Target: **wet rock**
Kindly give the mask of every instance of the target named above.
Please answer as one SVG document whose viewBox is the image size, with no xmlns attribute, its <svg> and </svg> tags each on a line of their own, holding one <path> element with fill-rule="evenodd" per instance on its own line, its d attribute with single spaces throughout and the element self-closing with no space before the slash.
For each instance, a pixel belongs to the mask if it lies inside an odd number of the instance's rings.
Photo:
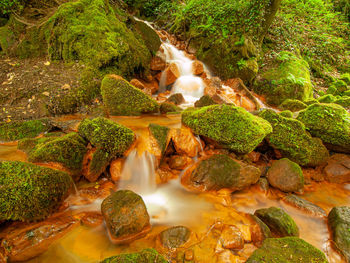
<svg viewBox="0 0 350 263">
<path fill-rule="evenodd" d="M 338 105 L 334 104 L 313 104 L 306 109 L 300 112 L 297 119 L 302 122 L 312 135 L 321 139 L 329 149 L 338 152 L 350 153 L 350 114 L 342 107 Z"/>
<path fill-rule="evenodd" d="M 350 262 L 350 230 L 349 232 L 350 226 L 350 207 L 334 207 L 331 211 L 328 216 L 328 223 L 332 231 L 332 236 L 337 248 L 338 248 L 343 255 L 346 260 L 346 262 Z"/>
<path fill-rule="evenodd" d="M 119 190 L 108 197 L 102 202 L 101 209 L 103 215 L 112 241 L 117 244 L 122 243 L 127 243 L 142 237 L 148 233 L 151 229 L 150 222 L 150 218 L 145 205 L 141 197 L 132 191 L 126 190 Z"/>
<path fill-rule="evenodd" d="M 255 163 L 259 162 L 261 155 L 261 153 L 253 151 L 249 153 L 248 153 L 247 157 L 254 163 Z"/>
<path fill-rule="evenodd" d="M 276 67 L 262 74 L 255 84 L 254 89 L 257 93 L 265 96 L 268 104 L 279 105 L 287 99 L 296 99 L 302 101 L 312 98 L 313 92 L 313 87 L 311 83 L 309 67 L 308 63 L 300 57 L 290 52 L 284 51 L 279 54 L 276 59 Z M 294 81 L 297 79 L 302 81 Z"/>
<path fill-rule="evenodd" d="M 182 94 L 183 93 L 178 93 L 171 95 L 167 100 L 167 102 L 174 103 L 172 104 L 179 105 L 185 102 L 185 100 Z"/>
<path fill-rule="evenodd" d="M 252 240 L 255 245 L 259 247 L 261 246 L 263 241 L 268 238 L 271 238 L 272 236 L 271 232 L 268 226 L 256 216 L 254 215 L 250 215 L 256 224 L 257 225 L 253 225 L 251 230 L 252 236 Z"/>
<path fill-rule="evenodd" d="M 223 247 L 223 248 L 230 249 L 242 249 L 244 246 L 244 240 L 243 235 L 240 230 L 236 227 L 232 225 L 224 225 L 223 229 L 219 238 L 219 241 Z"/>
<path fill-rule="evenodd" d="M 96 227 L 102 224 L 103 222 L 103 217 L 100 213 L 96 212 L 86 212 L 84 216 L 81 219 L 82 224 L 86 226 L 92 227 Z"/>
<path fill-rule="evenodd" d="M 110 162 L 113 157 L 113 155 L 112 155 L 106 151 L 100 148 L 96 148 L 98 149 L 92 149 L 86 156 L 85 154 L 84 162 L 84 166 L 82 171 L 82 175 L 89 181 L 92 182 L 96 182 L 97 180 L 100 176 L 106 169 Z"/>
<path fill-rule="evenodd" d="M 269 227 L 272 232 L 273 233 L 281 237 L 290 236 L 299 236 L 299 231 L 298 227 L 292 218 L 283 210 L 279 208 L 275 207 L 269 207 L 271 208 L 260 209 L 256 210 L 254 214 L 256 216 L 261 220 Z"/>
<path fill-rule="evenodd" d="M 54 211 L 62 202 L 68 191 L 73 184 L 71 177 L 66 173 L 48 168 L 37 166 L 33 164 L 15 161 L 11 162 L 4 161 L 0 163 L 0 220 L 27 221 L 32 221 L 44 219 Z"/>
<path fill-rule="evenodd" d="M 182 170 L 184 169 L 192 163 L 192 159 L 191 158 L 186 156 L 172 155 L 170 158 L 169 163 L 169 167 L 172 169 L 178 170 Z"/>
<path fill-rule="evenodd" d="M 290 118 L 283 117 L 272 110 L 265 110 L 259 113 L 259 116 L 270 122 L 273 128 L 273 132 L 266 137 L 267 141 L 272 147 L 280 152 L 282 156 L 288 158 L 292 161 L 304 166 L 318 166 L 326 162 L 329 156 L 328 151 L 320 139 L 311 137 L 309 133 L 306 130 L 304 124 L 297 120 Z"/>
<path fill-rule="evenodd" d="M 327 215 L 325 211 L 320 207 L 298 196 L 294 195 L 289 195 L 281 199 L 285 202 L 309 214 L 316 216 L 322 217 L 326 217 Z"/>
<path fill-rule="evenodd" d="M 204 67 L 203 63 L 197 60 L 195 60 L 192 65 L 192 71 L 194 75 L 201 75 L 204 71 Z"/>
<path fill-rule="evenodd" d="M 215 141 L 222 146 L 235 152 L 241 154 L 245 154 L 251 152 L 260 144 L 267 134 L 271 133 L 272 131 L 271 125 L 266 121 L 258 117 L 251 114 L 242 108 L 226 105 L 214 105 L 197 109 L 190 108 L 184 111 L 182 115 L 182 123 L 192 129 L 194 133 L 208 138 Z"/>
<path fill-rule="evenodd" d="M 329 263 L 324 253 L 319 250 L 310 244 L 299 238 L 295 237 L 285 237 L 283 238 L 269 238 L 264 241 L 262 247 L 258 249 L 248 258 L 247 263 L 280 263 L 284 262 L 293 263 L 309 263 L 313 262 L 318 263 Z"/>
<path fill-rule="evenodd" d="M 113 160 L 110 164 L 110 173 L 112 181 L 115 182 L 119 181 L 121 177 L 122 171 L 124 160 L 122 159 L 115 159 L 117 160 Z"/>
<path fill-rule="evenodd" d="M 4 250 L 6 259 L 11 262 L 25 261 L 44 253 L 49 247 L 53 243 L 61 238 L 76 227 L 79 226 L 79 220 L 68 214 L 62 214 L 38 223 L 28 224 L 19 223 L 2 230 L 1 237 L 1 246 Z"/>
<path fill-rule="evenodd" d="M 137 88 L 141 90 L 144 90 L 145 88 L 145 86 L 140 80 L 136 79 L 132 79 L 130 82 L 130 84 Z"/>
<path fill-rule="evenodd" d="M 191 231 L 187 228 L 183 226 L 177 226 L 175 227 L 169 228 L 163 231 L 159 234 L 159 238 L 162 245 L 164 247 L 171 249 L 179 248 L 180 247 L 186 243 L 190 237 Z"/>
<path fill-rule="evenodd" d="M 289 110 L 293 112 L 299 111 L 304 109 L 308 107 L 309 106 L 299 100 L 291 99 L 286 99 L 279 107 L 279 109 L 284 110 Z"/>
<path fill-rule="evenodd" d="M 156 157 L 161 158 L 165 152 L 169 143 L 170 139 L 169 133 L 170 129 L 164 126 L 163 126 L 156 124 L 150 124 L 148 127 L 149 132 L 150 136 L 150 140 L 151 146 Z"/>
<path fill-rule="evenodd" d="M 180 72 L 178 67 L 176 63 L 172 63 L 165 69 L 166 70 L 162 73 L 165 74 L 165 85 L 168 86 L 175 83 L 175 82 L 180 76 Z"/>
<path fill-rule="evenodd" d="M 158 184 L 167 183 L 169 180 L 174 179 L 177 177 L 176 171 L 172 171 L 169 167 L 165 166 L 162 166 L 157 169 L 155 173 L 156 177 L 156 183 Z"/>
<path fill-rule="evenodd" d="M 15 121 L 7 123 L 6 122 L 0 123 L 0 141 L 13 141 L 25 138 L 32 138 L 37 136 L 42 133 L 46 132 L 50 130 L 52 126 L 50 120 L 48 119 L 41 119 L 39 120 L 19 121 Z"/>
<path fill-rule="evenodd" d="M 105 107 L 109 114 L 114 115 L 128 116 L 139 115 L 145 113 L 154 113 L 159 111 L 159 106 L 157 102 L 149 96 L 145 94 L 140 90 L 131 85 L 125 80 L 121 77 L 116 75 L 106 75 L 102 81 L 101 88 L 101 93 L 103 98 L 103 102 Z"/>
<path fill-rule="evenodd" d="M 350 182 L 350 158 L 348 155 L 342 154 L 335 154 L 331 156 L 331 157 L 328 161 L 328 165 L 324 168 L 324 172 L 326 176 L 326 180 L 332 183 L 343 183 Z"/>
<path fill-rule="evenodd" d="M 304 178 L 302 170 L 299 165 L 293 162 L 286 158 L 284 158 L 274 162 L 270 168 L 267 173 L 267 178 L 269 182 L 272 186 L 277 188 L 285 192 L 298 192 L 304 189 Z"/>
<path fill-rule="evenodd" d="M 156 56 L 153 57 L 151 61 L 151 65 L 150 66 L 151 70 L 158 71 L 163 71 L 166 67 L 166 58 L 165 54 L 161 52 L 157 52 Z"/>
<path fill-rule="evenodd" d="M 259 169 L 253 166 L 248 165 L 240 164 L 232 159 L 226 155 L 214 155 L 209 158 L 200 162 L 196 168 L 192 172 L 190 177 L 190 181 L 195 185 L 204 187 L 204 190 L 219 190 L 223 188 L 229 188 L 233 190 L 241 190 L 257 182 L 259 178 L 261 173 Z"/>
<path fill-rule="evenodd" d="M 168 263 L 168 261 L 154 249 L 145 249 L 140 252 L 136 253 L 128 254 L 119 254 L 121 255 L 111 257 L 103 260 L 101 263 L 134 263 L 138 262 L 143 263 Z"/>
<path fill-rule="evenodd" d="M 286 110 L 279 113 L 279 114 L 284 117 L 289 118 L 293 118 L 293 112 L 290 111 L 290 110 Z"/>
<path fill-rule="evenodd" d="M 160 112 L 163 114 L 170 113 L 174 113 L 181 112 L 182 110 L 181 108 L 172 103 L 166 102 L 164 102 L 160 104 Z"/>
<path fill-rule="evenodd" d="M 195 102 L 194 106 L 198 108 L 203 107 L 204 107 L 217 104 L 221 104 L 222 102 L 221 100 L 217 100 L 214 98 L 218 96 L 212 95 L 214 96 L 207 95 L 203 95 L 199 100 Z"/>
<path fill-rule="evenodd" d="M 134 32 L 135 31 L 140 34 L 146 46 L 151 53 L 154 54 L 158 51 L 161 45 L 161 41 L 156 31 L 146 23 L 143 21 L 132 19 Z"/>
<path fill-rule="evenodd" d="M 181 127 L 183 128 L 175 129 L 171 129 L 170 133 L 171 139 L 174 145 L 175 149 L 177 153 L 182 155 L 186 155 L 190 157 L 195 157 L 200 149 L 200 145 L 198 141 L 191 131 L 191 130 L 185 127 Z"/>
<path fill-rule="evenodd" d="M 262 177 L 260 178 L 259 178 L 258 182 L 259 186 L 263 191 L 267 192 L 269 189 L 269 183 L 267 179 L 268 178 Z"/>
</svg>

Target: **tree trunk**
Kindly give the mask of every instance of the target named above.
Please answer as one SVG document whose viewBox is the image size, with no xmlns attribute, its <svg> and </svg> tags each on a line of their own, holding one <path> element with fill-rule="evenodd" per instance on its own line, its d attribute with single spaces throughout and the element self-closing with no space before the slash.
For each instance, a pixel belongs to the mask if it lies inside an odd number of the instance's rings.
<svg viewBox="0 0 350 263">
<path fill-rule="evenodd" d="M 274 19 L 282 1 L 283 0 L 271 0 L 270 4 L 266 6 L 264 21 L 263 25 L 262 26 L 262 30 L 259 41 L 259 44 L 262 45 L 262 43 L 268 31 L 268 30 L 272 23 Z"/>
</svg>

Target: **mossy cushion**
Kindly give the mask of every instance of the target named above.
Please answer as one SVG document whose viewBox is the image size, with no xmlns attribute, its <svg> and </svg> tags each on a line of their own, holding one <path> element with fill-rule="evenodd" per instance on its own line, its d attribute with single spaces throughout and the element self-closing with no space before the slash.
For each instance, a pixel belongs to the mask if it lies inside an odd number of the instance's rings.
<svg viewBox="0 0 350 263">
<path fill-rule="evenodd" d="M 119 254 L 121 255 L 111 257 L 103 260 L 101 263 L 153 263 L 167 263 L 168 261 L 154 249 L 145 249 L 140 252 L 136 253 L 124 254 Z"/>
</svg>

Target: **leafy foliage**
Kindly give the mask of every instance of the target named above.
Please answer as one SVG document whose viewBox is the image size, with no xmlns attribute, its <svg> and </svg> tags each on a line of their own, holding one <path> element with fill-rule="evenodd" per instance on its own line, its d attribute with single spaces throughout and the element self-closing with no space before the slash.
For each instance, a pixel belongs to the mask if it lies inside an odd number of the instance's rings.
<svg viewBox="0 0 350 263">
<path fill-rule="evenodd" d="M 0 1 L 0 15 L 5 15 L 11 12 L 12 10 L 17 9 L 22 7 L 22 1 L 20 0 L 4 0 Z"/>
</svg>

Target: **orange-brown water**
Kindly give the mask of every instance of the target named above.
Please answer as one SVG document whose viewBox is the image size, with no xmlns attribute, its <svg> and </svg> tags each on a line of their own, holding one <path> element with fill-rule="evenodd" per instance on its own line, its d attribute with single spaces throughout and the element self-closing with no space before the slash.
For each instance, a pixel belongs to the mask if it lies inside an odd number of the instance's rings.
<svg viewBox="0 0 350 263">
<path fill-rule="evenodd" d="M 159 232 L 168 227 L 178 225 L 188 226 L 196 235 L 196 242 L 191 244 L 198 262 L 244 262 L 256 248 L 251 244 L 246 244 L 242 250 L 233 254 L 217 246 L 216 242 L 211 233 L 214 225 L 218 222 L 235 225 L 240 229 L 246 240 L 250 240 L 250 221 L 244 213 L 253 213 L 256 209 L 273 206 L 282 207 L 293 217 L 300 229 L 300 237 L 322 250 L 327 256 L 331 263 L 343 262 L 339 255 L 330 245 L 330 237 L 325 219 L 313 217 L 279 200 L 280 192 L 272 190 L 265 194 L 257 185 L 245 190 L 231 194 L 224 191 L 216 193 L 204 193 L 198 194 L 189 192 L 182 187 L 178 180 L 174 180 L 164 185 L 160 185 L 154 194 L 143 196 L 151 216 L 152 230 L 146 237 L 135 241 L 128 245 L 115 245 L 111 243 L 104 225 L 96 227 L 79 226 L 55 243 L 43 254 L 26 262 L 31 263 L 94 263 L 110 256 L 125 252 L 139 251 L 144 248 L 152 247 L 157 248 L 156 237 Z M 350 205 L 350 185 L 336 185 L 323 182 L 324 183 L 313 183 L 302 197 L 320 206 L 328 213 L 333 206 Z M 180 115 L 171 115 L 169 116 L 117 117 L 112 117 L 113 120 L 131 128 L 135 131 L 139 139 L 146 144 L 140 143 L 142 149 L 147 149 L 146 143 L 147 129 L 149 123 L 155 123 L 170 127 L 180 127 Z M 26 155 L 16 149 L 16 144 L 2 144 L 0 148 L 0 160 L 26 160 Z M 75 206 L 72 213 L 77 213 L 85 209 L 99 211 L 101 199 L 87 206 Z M 62 118 L 60 120 L 82 119 L 84 117 L 75 115 Z M 71 203 L 77 202 L 76 197 L 71 197 Z"/>
</svg>

